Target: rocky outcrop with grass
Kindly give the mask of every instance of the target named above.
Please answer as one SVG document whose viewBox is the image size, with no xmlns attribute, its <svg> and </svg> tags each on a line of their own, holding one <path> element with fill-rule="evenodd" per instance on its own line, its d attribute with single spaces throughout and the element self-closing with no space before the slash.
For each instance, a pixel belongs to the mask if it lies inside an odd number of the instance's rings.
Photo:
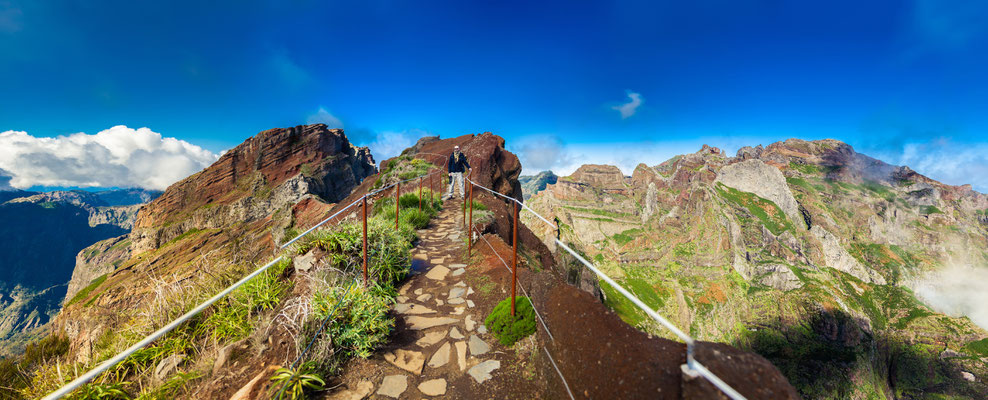
<svg viewBox="0 0 988 400">
<path fill-rule="evenodd" d="M 616 167 L 587 166 L 530 198 L 526 203 L 559 224 L 559 235 L 647 303 L 702 340 L 722 341 L 762 354 L 778 366 L 805 398 L 857 397 L 896 398 L 930 395 L 982 397 L 987 393 L 988 355 L 981 344 L 988 340 L 984 325 L 940 307 L 943 298 L 956 299 L 946 287 L 928 298 L 913 289 L 950 265 L 963 264 L 976 269 L 988 264 L 988 196 L 971 190 L 970 185 L 954 186 L 941 183 L 903 167 L 890 165 L 854 151 L 850 145 L 834 140 L 807 141 L 792 139 L 764 146 L 744 147 L 732 158 L 709 146 L 653 166 L 640 164 L 629 179 L 615 172 Z M 669 335 L 610 288 L 602 287 L 603 300 L 626 322 L 652 334 Z M 527 215 L 525 220 L 550 246 L 557 233 Z"/>
</svg>

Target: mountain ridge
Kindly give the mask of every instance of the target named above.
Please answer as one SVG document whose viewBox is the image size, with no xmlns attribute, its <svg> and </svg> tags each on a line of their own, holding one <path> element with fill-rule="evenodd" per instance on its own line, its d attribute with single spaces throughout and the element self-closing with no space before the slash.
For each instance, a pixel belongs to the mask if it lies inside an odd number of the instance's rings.
<svg viewBox="0 0 988 400">
<path fill-rule="evenodd" d="M 937 382 L 950 382 L 945 393 L 963 394 L 986 393 L 985 386 L 966 377 L 986 375 L 986 358 L 975 350 L 987 333 L 966 318 L 950 318 L 930 308 L 914 295 L 908 283 L 961 258 L 987 263 L 988 197 L 966 185 L 954 186 L 937 182 L 906 167 L 893 166 L 854 151 L 850 145 L 834 140 L 810 141 L 791 139 L 766 146 L 742 147 L 733 158 L 706 144 L 697 152 L 678 156 L 654 166 L 639 164 L 629 178 L 614 166 L 586 165 L 529 199 L 528 205 L 549 218 L 558 218 L 563 239 L 585 252 L 640 297 L 704 340 L 722 340 L 758 352 L 777 364 L 806 398 L 878 395 L 893 397 L 936 391 Z M 813 363 L 791 354 L 785 356 L 767 344 L 781 336 L 801 350 L 833 345 L 832 352 L 862 361 L 843 367 L 848 361 L 822 363 L 816 376 L 805 369 Z M 651 326 L 605 287 L 606 302 L 630 323 L 660 335 L 662 330 Z M 900 374 L 923 368 L 937 372 L 914 381 Z M 871 356 L 920 361 L 910 364 L 869 362 Z M 944 343 L 953 356 L 930 352 L 937 343 Z M 540 233 L 550 247 L 555 233 L 543 228 Z M 839 327 L 836 337 L 825 333 L 825 326 Z M 900 371 L 888 376 L 889 368 Z M 868 350 L 876 342 L 879 350 Z"/>
</svg>

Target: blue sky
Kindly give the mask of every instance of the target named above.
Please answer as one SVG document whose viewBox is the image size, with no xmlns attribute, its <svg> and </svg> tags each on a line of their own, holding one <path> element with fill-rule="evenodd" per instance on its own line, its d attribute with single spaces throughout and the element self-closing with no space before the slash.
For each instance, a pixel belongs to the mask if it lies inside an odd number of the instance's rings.
<svg viewBox="0 0 988 400">
<path fill-rule="evenodd" d="M 780 1 L 614 2 L 449 2 L 367 1 L 356 4 L 316 1 L 162 2 L 97 1 L 0 1 L 0 132 L 19 131 L 21 164 L 0 165 L 16 176 L 23 168 L 48 168 L 51 173 L 13 181 L 21 184 L 161 185 L 162 177 L 149 178 L 125 168 L 131 179 L 55 179 L 67 167 L 45 164 L 34 151 L 60 151 L 57 161 L 93 147 L 77 143 L 103 143 L 106 162 L 136 163 L 127 151 L 168 152 L 158 163 L 182 157 L 192 171 L 208 158 L 197 150 L 152 143 L 157 135 L 181 140 L 216 154 L 265 129 L 321 121 L 342 125 L 355 143 L 371 146 L 379 160 L 426 134 L 449 136 L 490 130 L 503 136 L 521 156 L 528 174 L 547 167 L 565 173 L 585 162 L 612 163 L 627 169 L 640 162 L 653 164 L 708 143 L 732 152 L 742 145 L 766 144 L 789 137 L 841 139 L 890 163 L 904 164 L 952 184 L 970 183 L 988 192 L 988 122 L 988 6 L 972 1 L 825 2 Z M 150 129 L 147 141 L 119 146 L 122 129 L 96 139 L 95 134 L 120 126 Z M 70 145 L 40 140 L 82 132 Z"/>
</svg>

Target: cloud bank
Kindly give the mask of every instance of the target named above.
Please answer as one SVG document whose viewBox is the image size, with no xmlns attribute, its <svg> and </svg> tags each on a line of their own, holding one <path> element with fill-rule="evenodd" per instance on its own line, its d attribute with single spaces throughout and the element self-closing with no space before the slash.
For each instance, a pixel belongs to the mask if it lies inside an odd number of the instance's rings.
<svg viewBox="0 0 988 400">
<path fill-rule="evenodd" d="M 169 185 L 198 171 L 215 162 L 219 155 L 182 140 L 166 137 L 147 128 L 134 129 L 120 125 L 93 134 L 77 133 L 53 138 L 35 137 L 23 131 L 7 131 L 0 133 L 0 169 L 5 170 L 10 177 L 10 186 L 23 189 L 36 186 L 117 187 L 137 187 L 162 190 Z"/>
<path fill-rule="evenodd" d="M 988 290 L 985 290 L 988 285 L 988 268 L 959 265 L 949 265 L 949 266 L 931 275 L 924 280 L 914 285 L 914 290 L 917 295 L 932 308 L 940 312 L 954 316 L 967 316 L 977 325 L 984 329 L 988 330 Z"/>
<path fill-rule="evenodd" d="M 626 119 L 634 115 L 639 107 L 644 101 L 643 97 L 639 93 L 628 91 L 627 94 L 629 101 L 626 103 L 616 106 L 610 107 L 614 110 L 618 110 L 621 115 L 622 119 Z"/>
</svg>

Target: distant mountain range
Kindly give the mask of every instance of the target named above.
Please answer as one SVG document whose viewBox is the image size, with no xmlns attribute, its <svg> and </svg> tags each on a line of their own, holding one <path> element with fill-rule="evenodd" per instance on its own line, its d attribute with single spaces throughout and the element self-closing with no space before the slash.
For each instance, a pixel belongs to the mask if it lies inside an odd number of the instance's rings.
<svg viewBox="0 0 988 400">
<path fill-rule="evenodd" d="M 16 352 L 19 346 L 32 337 L 35 329 L 45 324 L 58 311 L 66 293 L 66 285 L 75 266 L 77 254 L 83 249 L 101 240 L 121 235 L 130 230 L 140 205 L 159 196 L 162 192 L 137 189 L 122 189 L 95 192 L 83 191 L 57 191 L 41 193 L 17 190 L 0 191 L 0 257 L 0 344 L 0 355 L 11 351 Z"/>
<path fill-rule="evenodd" d="M 558 176 L 551 171 L 543 171 L 533 176 L 520 176 L 518 179 L 521 185 L 524 199 L 527 200 L 535 194 L 545 189 L 547 185 L 554 184 L 557 182 Z"/>
<path fill-rule="evenodd" d="M 805 398 L 932 398 L 936 395 L 982 398 L 988 393 L 988 335 L 984 328 L 988 321 L 941 313 L 934 307 L 939 297 L 953 298 L 975 317 L 986 304 L 954 288 L 927 284 L 929 277 L 958 271 L 988 271 L 988 197 L 967 185 L 951 187 L 903 167 L 893 166 L 854 151 L 850 145 L 834 140 L 808 141 L 792 139 L 762 147 L 744 147 L 733 157 L 707 145 L 696 153 L 677 156 L 656 166 L 640 164 L 629 177 L 613 165 L 586 165 L 539 191 L 536 177 L 527 186 L 528 205 L 559 224 L 561 238 L 580 250 L 644 301 L 701 340 L 723 341 L 761 354 L 778 366 Z M 657 335 L 666 332 L 609 287 L 603 286 L 604 301 L 629 323 Z M 523 212 L 526 224 L 551 239 L 557 234 Z M 922 282 L 934 295 L 923 298 L 914 289 Z M 967 278 L 967 284 L 987 290 L 988 283 Z"/>
</svg>

